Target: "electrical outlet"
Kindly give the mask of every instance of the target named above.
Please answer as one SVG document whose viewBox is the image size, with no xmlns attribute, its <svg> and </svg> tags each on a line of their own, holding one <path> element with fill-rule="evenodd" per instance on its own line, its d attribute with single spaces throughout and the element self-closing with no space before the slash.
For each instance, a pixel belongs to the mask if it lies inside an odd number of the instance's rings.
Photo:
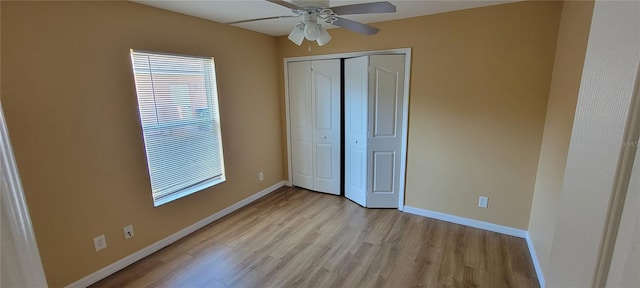
<svg viewBox="0 0 640 288">
<path fill-rule="evenodd" d="M 124 236 L 125 239 L 128 239 L 134 236 L 134 230 L 132 225 L 129 225 L 123 228 Z"/>
<path fill-rule="evenodd" d="M 262 171 L 260 171 L 258 177 L 259 175 L 258 179 L 259 177 L 259 181 L 263 181 L 264 179 L 264 175 Z"/>
<path fill-rule="evenodd" d="M 488 206 L 488 197 L 484 196 L 480 196 L 479 198 L 478 207 L 483 208 L 487 208 Z"/>
<path fill-rule="evenodd" d="M 107 246 L 106 239 L 104 235 L 101 235 L 94 238 L 93 239 L 95 251 L 99 251 L 106 248 Z"/>
</svg>

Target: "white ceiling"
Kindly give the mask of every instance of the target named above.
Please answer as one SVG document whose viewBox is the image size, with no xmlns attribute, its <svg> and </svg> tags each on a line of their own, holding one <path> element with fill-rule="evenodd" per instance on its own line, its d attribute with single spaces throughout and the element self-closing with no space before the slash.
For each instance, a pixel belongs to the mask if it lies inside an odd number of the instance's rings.
<svg viewBox="0 0 640 288">
<path fill-rule="evenodd" d="M 138 3 L 176 12 L 222 23 L 265 17 L 276 16 L 292 15 L 291 11 L 284 7 L 262 0 L 211 0 L 205 1 L 201 0 L 191 1 L 141 0 L 130 0 Z M 355 15 L 343 16 L 346 18 L 364 23 L 370 23 L 414 17 L 445 12 L 520 1 L 520 0 L 491 1 L 487 0 L 472 0 L 468 1 L 450 0 L 429 1 L 421 0 L 387 0 L 397 7 L 397 13 Z M 297 18 L 290 18 L 286 19 L 277 19 L 258 21 L 233 25 L 235 26 L 274 36 L 288 35 L 294 25 L 300 20 Z M 360 1 L 330 0 L 331 6 L 338 6 L 359 3 L 375 2 L 383 0 Z M 337 27 L 326 24 L 327 29 L 335 28 Z"/>
</svg>

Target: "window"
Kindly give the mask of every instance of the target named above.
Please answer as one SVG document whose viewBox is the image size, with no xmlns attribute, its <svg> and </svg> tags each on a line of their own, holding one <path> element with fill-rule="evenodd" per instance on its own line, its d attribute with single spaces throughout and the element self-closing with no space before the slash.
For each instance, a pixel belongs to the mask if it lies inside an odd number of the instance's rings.
<svg viewBox="0 0 640 288">
<path fill-rule="evenodd" d="M 155 207 L 225 181 L 224 165 L 221 139 L 214 60 L 210 58 L 195 57 L 136 51 L 132 50 L 131 55 L 138 102 L 140 120 L 142 127 L 153 198 Z"/>
</svg>

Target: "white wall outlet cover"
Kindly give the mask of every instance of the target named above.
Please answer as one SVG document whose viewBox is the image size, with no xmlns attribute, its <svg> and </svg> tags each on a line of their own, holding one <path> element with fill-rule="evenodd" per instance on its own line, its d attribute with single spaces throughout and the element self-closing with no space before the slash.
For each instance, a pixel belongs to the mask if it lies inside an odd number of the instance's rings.
<svg viewBox="0 0 640 288">
<path fill-rule="evenodd" d="M 259 181 L 263 181 L 264 180 L 264 176 L 263 172 L 259 172 Z"/>
<path fill-rule="evenodd" d="M 93 239 L 95 251 L 99 251 L 106 248 L 107 246 L 106 239 L 104 235 L 101 235 L 94 238 Z"/>
<path fill-rule="evenodd" d="M 124 238 L 127 239 L 128 239 L 134 236 L 135 235 L 134 232 L 133 227 L 132 225 L 128 225 L 123 228 Z"/>
<path fill-rule="evenodd" d="M 489 207 L 488 206 L 488 197 L 484 196 L 480 196 L 479 198 L 478 207 L 485 208 Z"/>
</svg>

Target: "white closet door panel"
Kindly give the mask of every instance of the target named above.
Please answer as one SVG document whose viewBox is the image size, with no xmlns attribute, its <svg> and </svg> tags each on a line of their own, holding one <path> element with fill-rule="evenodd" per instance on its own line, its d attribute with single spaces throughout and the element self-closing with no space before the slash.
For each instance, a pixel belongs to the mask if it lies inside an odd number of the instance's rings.
<svg viewBox="0 0 640 288">
<path fill-rule="evenodd" d="M 332 166 L 330 161 L 317 161 L 316 169 L 316 178 L 322 180 L 327 181 L 331 181 L 334 177 L 335 172 Z M 317 159 L 329 159 L 333 158 L 334 154 L 334 149 L 333 145 L 329 144 L 321 143 L 316 143 L 316 153 Z"/>
<path fill-rule="evenodd" d="M 313 140 L 312 95 L 311 66 L 309 62 L 290 62 L 288 66 L 289 99 L 290 103 L 290 115 L 292 171 L 292 184 L 307 189 L 313 189 L 314 176 L 313 169 Z"/>
<path fill-rule="evenodd" d="M 361 199 L 365 199 L 366 195 L 366 150 L 358 147 L 350 147 L 349 153 L 348 160 L 351 166 L 349 170 L 346 170 L 349 175 L 349 184 L 353 191 L 349 192 L 362 192 L 357 196 L 363 198 Z M 362 203 L 363 207 L 366 203 Z"/>
<path fill-rule="evenodd" d="M 340 194 L 340 172 L 341 130 L 340 123 L 341 119 L 340 110 L 340 87 L 341 83 L 340 66 L 340 60 L 336 59 L 330 60 L 311 61 L 312 71 L 312 91 L 313 107 L 312 116 L 314 127 L 313 131 L 314 149 L 313 157 L 314 169 L 313 190 L 338 195 Z"/>
<path fill-rule="evenodd" d="M 394 192 L 395 174 L 396 170 L 395 159 L 395 155 L 394 151 L 374 151 L 372 157 L 373 180 L 372 187 L 372 192 L 378 194 L 393 194 Z"/>
<path fill-rule="evenodd" d="M 395 137 L 398 126 L 398 118 L 397 107 L 402 104 L 399 100 L 403 95 L 399 95 L 398 86 L 398 71 L 391 71 L 379 66 L 373 66 L 373 75 L 375 78 L 375 83 L 373 107 L 373 112 L 372 116 L 373 122 L 373 137 Z"/>
<path fill-rule="evenodd" d="M 332 102 L 336 100 L 332 94 L 332 84 L 332 75 L 326 73 L 331 71 L 314 70 L 315 90 L 315 122 L 317 131 L 326 133 L 331 131 L 334 126 L 339 123 L 332 123 L 334 114 Z"/>
<path fill-rule="evenodd" d="M 345 196 L 360 205 L 366 207 L 367 155 L 367 143 L 368 83 L 369 56 L 363 56 L 345 60 L 344 76 L 345 78 L 345 186 Z"/>
<path fill-rule="evenodd" d="M 399 199 L 400 174 L 400 159 L 402 140 L 401 114 L 403 116 L 404 78 L 405 55 L 375 55 L 370 57 L 369 84 L 369 126 L 371 130 L 368 135 L 367 150 L 369 164 L 367 182 L 372 186 L 367 192 L 367 207 L 384 208 L 397 208 Z"/>
<path fill-rule="evenodd" d="M 303 187 L 308 189 L 312 188 L 312 179 L 313 175 L 312 158 L 312 143 L 308 141 L 295 141 L 292 145 L 292 158 L 294 167 L 296 167 L 294 170 L 294 185 Z"/>
</svg>

